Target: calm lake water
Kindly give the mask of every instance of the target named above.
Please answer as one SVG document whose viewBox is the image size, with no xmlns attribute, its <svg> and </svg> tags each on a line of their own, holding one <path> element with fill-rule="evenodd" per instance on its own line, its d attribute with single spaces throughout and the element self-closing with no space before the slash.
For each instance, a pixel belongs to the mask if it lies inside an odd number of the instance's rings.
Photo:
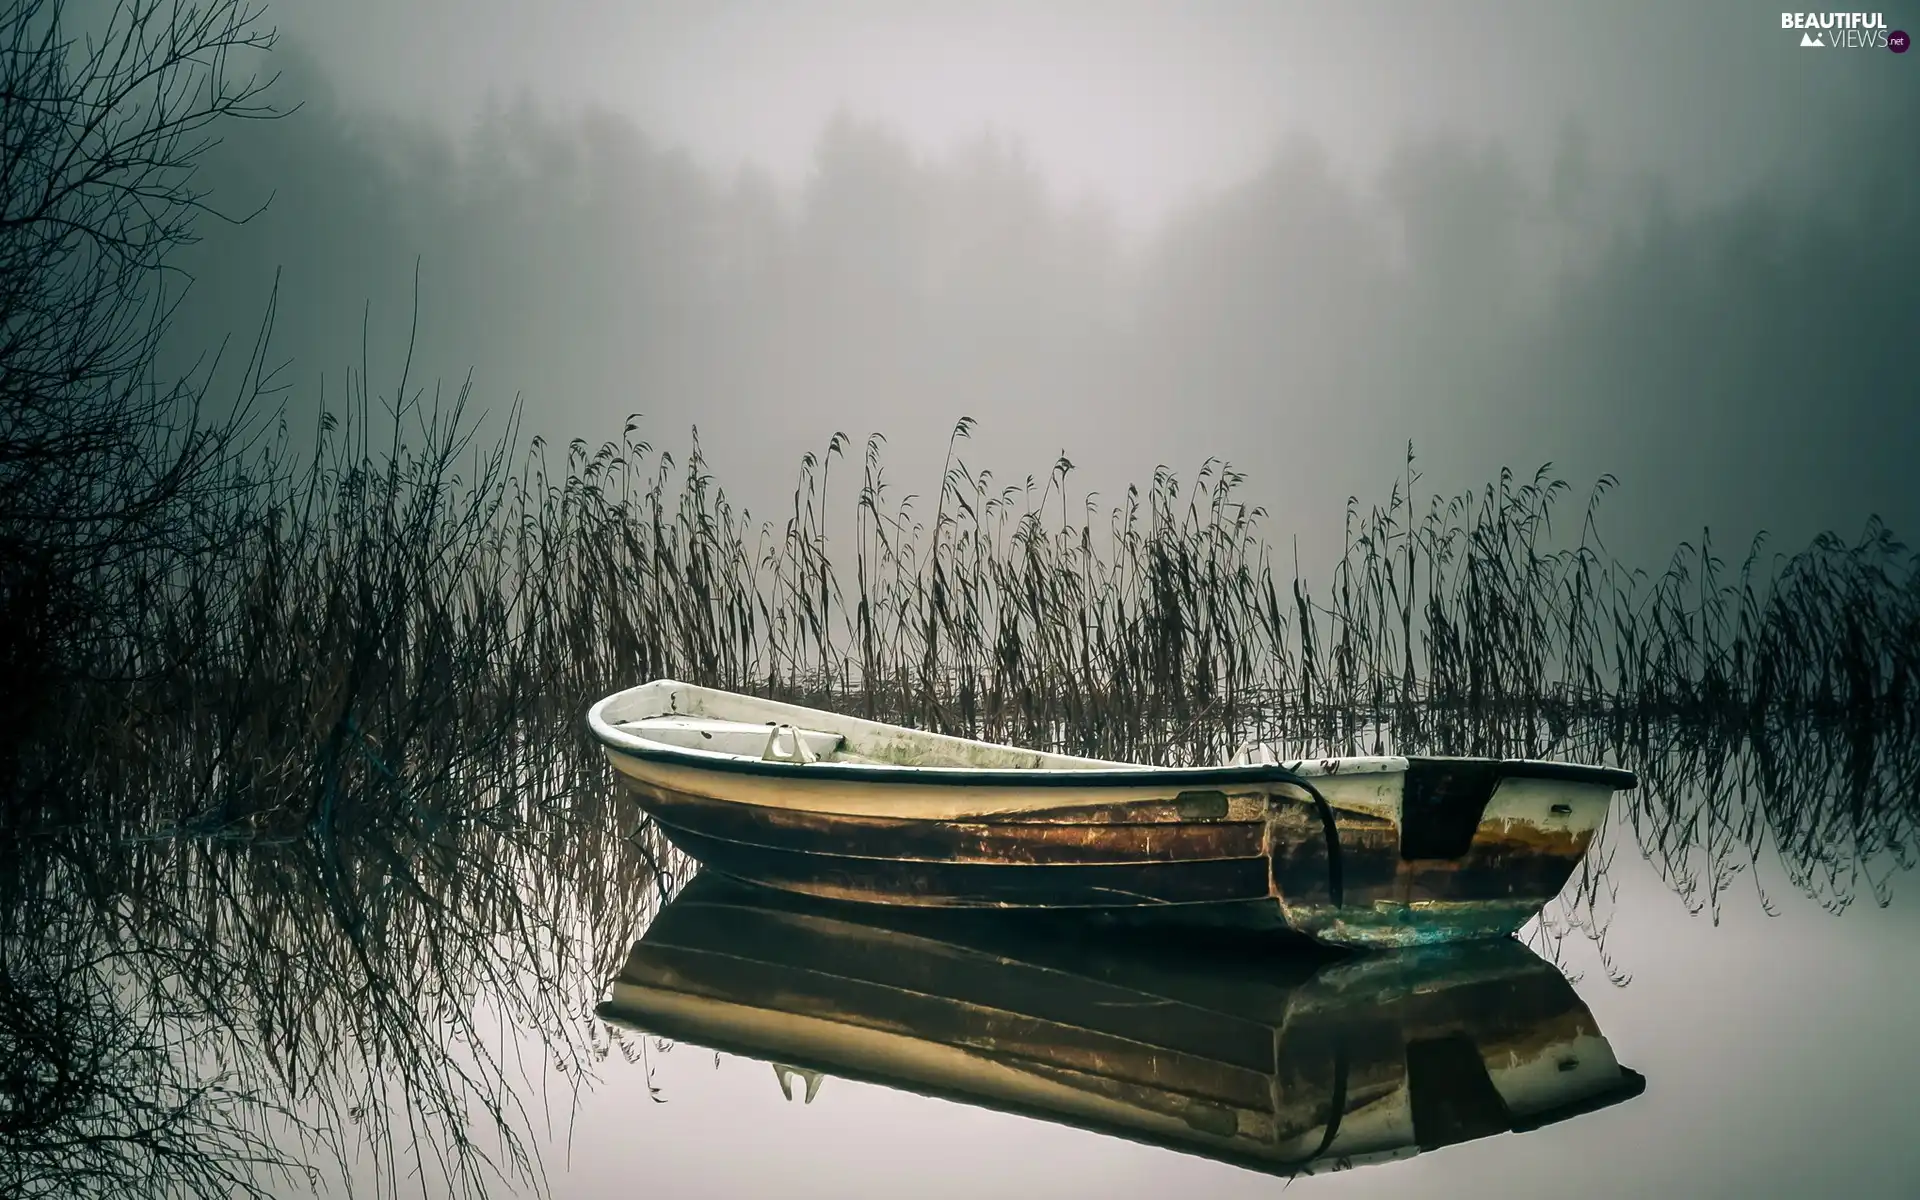
<svg viewBox="0 0 1920 1200">
<path fill-rule="evenodd" d="M 1724 900 L 1719 923 L 1688 908 L 1641 860 L 1615 862 L 1618 897 L 1605 943 L 1621 986 L 1585 943 L 1566 947 L 1565 965 L 1580 975 L 1573 987 L 1620 1063 L 1645 1076 L 1644 1093 L 1530 1132 L 1498 1134 L 1391 1161 L 1297 1179 L 1290 1186 L 1312 1195 L 1909 1196 L 1920 1194 L 1920 1140 L 1913 1137 L 1912 1078 L 1920 1062 L 1920 1031 L 1912 1020 L 1920 994 L 1920 925 L 1912 904 L 1856 904 L 1838 917 L 1800 896 L 1780 895 L 1770 918 L 1748 882 Z M 884 1196 L 1269 1196 L 1285 1182 L 1243 1167 L 1039 1119 L 828 1075 L 806 1103 L 803 1079 L 791 1079 L 791 1100 L 767 1062 L 681 1044 L 650 1044 L 645 1062 L 608 1067 L 553 1150 L 551 1187 L 560 1196 L 676 1195 Z"/>
<path fill-rule="evenodd" d="M 1920 910 L 1909 901 L 1912 879 L 1881 863 L 1893 900 L 1883 907 L 1867 895 L 1837 914 L 1797 890 L 1775 862 L 1734 875 L 1714 914 L 1685 902 L 1618 829 L 1603 949 L 1578 933 L 1559 943 L 1557 971 L 1529 952 L 1494 965 L 1508 982 L 1467 990 L 1451 1010 L 1407 1018 L 1406 1003 L 1461 985 L 1441 962 L 1376 986 L 1306 990 L 1341 969 L 1264 946 L 1223 985 L 1193 953 L 1115 964 L 1111 945 L 1024 949 L 973 937 L 849 928 L 725 918 L 686 924 L 712 879 L 697 879 L 661 920 L 683 922 L 650 977 L 711 1001 L 680 1013 L 708 1043 L 755 1039 L 759 1057 L 633 1033 L 592 1071 L 577 1094 L 569 1073 L 536 1070 L 546 1184 L 557 1197 L 678 1196 L 1267 1196 L 1288 1185 L 1305 1195 L 1912 1196 L 1920 1193 L 1920 1138 L 1915 1138 L 1911 1089 L 1920 1058 Z M 1136 1026 L 1149 1049 L 1115 1068 L 1154 1089 L 1211 1088 L 1228 1059 L 1294 1020 L 1272 1076 L 1323 1105 L 1334 1074 L 1312 1039 L 1354 1036 L 1347 1086 L 1407 1068 L 1400 1055 L 1414 1024 L 1477 1029 L 1490 1067 L 1538 1056 L 1593 1055 L 1594 1030 L 1613 1059 L 1645 1081 L 1599 1097 L 1600 1107 L 1524 1132 L 1503 1132 L 1526 1114 L 1486 1110 L 1484 1073 L 1450 1080 L 1429 1053 L 1423 1084 L 1447 1094 L 1380 1120 L 1424 1126 L 1419 1141 L 1466 1139 L 1409 1157 L 1347 1166 L 1324 1160 L 1292 1184 L 1257 1169 L 1157 1144 L 1151 1131 L 1090 1132 L 1046 1096 L 1087 1094 L 1058 1068 L 1087 1028 L 1105 1031 L 1078 1061 L 1113 1065 L 1114 1038 L 1146 997 L 1171 998 L 1166 1022 Z M 1054 1090 L 1028 1088 L 1041 1111 L 1021 1113 L 921 1093 L 929 1078 L 981 1083 L 931 1051 L 985 1036 L 1027 1086 L 1051 1069 Z M 800 1042 L 833 1060 L 811 1083 L 803 1068 L 777 1071 L 765 1046 Z M 867 1032 L 867 1041 L 781 1025 L 779 1014 L 822 1015 Z M 1540 1001 L 1540 974 L 1572 977 L 1573 1010 Z M 535 1063 L 550 1050 L 505 1028 L 499 1048 Z M 1183 1077 L 1197 1048 L 1216 1076 Z M 1219 1135 L 1217 1112 L 1185 1127 Z M 1114 989 L 1106 999 L 1088 989 L 1089 977 Z M 846 1075 L 896 1077 L 899 1087 Z"/>
<path fill-rule="evenodd" d="M 1617 804 L 1597 900 L 1549 910 L 1555 936 L 1451 952 L 1334 958 L 1268 942 L 1126 935 L 1074 925 L 955 922 L 786 902 L 702 876 L 632 841 L 633 811 L 567 791 L 568 827 L 505 810 L 458 828 L 415 821 L 409 841 L 376 829 L 139 844 L 113 888 L 73 892 L 71 926 L 50 918 L 36 952 L 60 981 L 7 1046 L 19 1078 L 75 1079 L 72 1119 L 35 1133 L 42 1147 L 128 1119 L 122 1097 L 179 1098 L 194 1078 L 225 1078 L 200 1148 L 214 1161 L 248 1145 L 318 1166 L 317 1178 L 266 1177 L 268 1195 L 345 1194 L 335 1162 L 345 1158 L 355 1194 L 448 1195 L 437 1163 L 507 1159 L 485 1108 L 498 1107 L 536 1162 L 533 1178 L 481 1169 L 464 1192 L 562 1197 L 1175 1196 L 1572 1195 L 1920 1196 L 1912 1085 L 1920 1060 L 1920 906 L 1896 855 L 1913 840 L 1911 753 L 1885 745 L 1866 791 L 1760 788 L 1739 804 L 1690 804 L 1657 776 Z M 88 974 L 102 945 L 121 947 L 113 983 Z M 1306 1158 L 1311 1175 L 1277 1177 Z"/>
</svg>

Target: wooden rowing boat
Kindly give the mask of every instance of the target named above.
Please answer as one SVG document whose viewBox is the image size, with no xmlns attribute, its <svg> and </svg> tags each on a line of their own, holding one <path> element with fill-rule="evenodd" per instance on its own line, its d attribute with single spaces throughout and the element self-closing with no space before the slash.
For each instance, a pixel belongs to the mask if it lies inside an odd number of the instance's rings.
<svg viewBox="0 0 1920 1200">
<path fill-rule="evenodd" d="M 1644 1078 L 1620 1065 L 1588 1009 L 1556 969 L 1511 939 L 1353 957 L 1223 953 L 1188 936 L 1116 936 L 1063 913 L 1015 924 L 962 913 L 840 904 L 728 882 L 703 872 L 657 917 L 611 984 L 601 1017 L 646 1033 L 771 1062 L 788 1096 L 797 1075 L 811 1103 L 824 1075 L 845 1077 L 1077 1126 L 1279 1174 L 1393 1159 L 1496 1133 L 1529 1130 L 1622 1101 L 1644 1091 Z"/>
<path fill-rule="evenodd" d="M 1636 786 L 1630 771 L 1553 762 L 1454 758 L 1359 757 L 1185 768 L 1152 767 L 1029 750 L 925 732 L 663 679 L 612 695 L 592 706 L 588 721 L 614 768 L 673 843 L 699 863 L 738 878 L 821 897 L 946 908 L 1095 908 L 1192 921 L 1283 927 L 1338 946 L 1391 947 L 1504 936 L 1519 928 L 1563 888 L 1604 820 L 1614 791 Z"/>
</svg>

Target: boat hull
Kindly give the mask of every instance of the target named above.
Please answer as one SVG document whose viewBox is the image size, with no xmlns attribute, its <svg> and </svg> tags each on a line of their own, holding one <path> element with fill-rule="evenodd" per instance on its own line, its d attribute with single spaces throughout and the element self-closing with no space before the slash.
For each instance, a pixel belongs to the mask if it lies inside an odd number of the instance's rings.
<svg viewBox="0 0 1920 1200">
<path fill-rule="evenodd" d="M 1503 936 L 1519 928 L 1560 891 L 1581 862 L 1619 783 L 1615 773 L 1555 764 L 1407 759 L 1405 769 L 1322 774 L 1307 781 L 1279 767 L 1112 773 L 1098 779 L 1048 778 L 1031 786 L 794 770 L 747 771 L 632 755 L 609 746 L 609 760 L 671 842 L 705 867 L 749 882 L 830 899 L 940 908 L 1092 908 L 1131 918 L 1283 928 L 1341 947 L 1389 948 Z"/>
</svg>

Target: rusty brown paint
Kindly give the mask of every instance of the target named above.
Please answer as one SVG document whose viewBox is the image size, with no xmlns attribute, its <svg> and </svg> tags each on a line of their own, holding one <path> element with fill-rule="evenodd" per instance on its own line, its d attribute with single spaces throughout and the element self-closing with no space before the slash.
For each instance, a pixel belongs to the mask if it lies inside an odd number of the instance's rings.
<svg viewBox="0 0 1920 1200">
<path fill-rule="evenodd" d="M 1462 856 L 1448 860 L 1407 860 L 1402 863 L 1398 883 L 1403 902 L 1531 899 L 1543 903 L 1557 894 L 1584 857 L 1592 835 L 1544 828 L 1517 821 L 1481 828 Z"/>
<path fill-rule="evenodd" d="M 1188 792 L 1164 799 L 1112 804 L 1096 804 L 1022 811 L 1007 817 L 1025 823 L 1041 824 L 1056 823 L 1079 825 L 1115 824 L 1181 824 L 1194 819 L 1183 808 L 1181 796 L 1224 797 L 1227 809 L 1214 819 L 1253 822 L 1264 821 L 1268 806 L 1268 797 L 1265 791 L 1230 792 Z M 1205 802 L 1210 809 L 1218 810 L 1218 801 L 1209 799 Z"/>
<path fill-rule="evenodd" d="M 1452 937 L 1508 933 L 1561 888 L 1584 854 L 1589 837 L 1515 821 L 1486 821 L 1457 859 L 1407 858 L 1401 827 L 1381 816 L 1332 806 L 1325 815 L 1296 788 L 1257 793 L 1187 790 L 1164 798 L 1026 811 L 958 820 L 862 816 L 710 798 L 631 779 L 633 789 L 673 842 L 700 862 L 738 877 L 821 897 L 913 906 L 1069 908 L 1270 903 L 1276 919 L 1302 932 L 1352 944 L 1415 944 Z M 1341 892 L 1334 894 L 1327 831 L 1330 822 L 1340 855 Z"/>
<path fill-rule="evenodd" d="M 1283 903 L 1330 903 L 1330 864 L 1323 822 L 1313 805 L 1277 798 L 1269 814 L 1273 895 Z M 1343 899 L 1349 903 L 1370 893 L 1382 872 L 1392 874 L 1388 862 L 1398 857 L 1398 830 L 1390 820 L 1334 807 L 1332 815 L 1342 857 Z"/>
<path fill-rule="evenodd" d="M 892 903 L 953 907 L 1009 906 L 1074 907 L 1215 903 L 1266 896 L 1269 878 L 1265 859 L 1252 857 L 1169 862 L 1062 863 L 955 862 L 845 856 L 744 844 L 660 821 L 665 835 L 692 857 L 718 871 L 748 880 L 822 896 Z"/>
<path fill-rule="evenodd" d="M 1184 820 L 1196 820 L 1215 821 L 1225 819 L 1229 814 L 1229 801 L 1226 793 L 1216 790 L 1191 790 L 1178 793 L 1175 801 L 1177 813 Z"/>
<path fill-rule="evenodd" d="M 1531 851 L 1516 852 L 1502 847 L 1477 847 L 1464 858 L 1456 861 L 1416 861 L 1403 863 L 1398 888 L 1404 904 L 1432 901 L 1467 901 L 1487 899 L 1532 899 L 1542 903 L 1557 894 L 1580 861 L 1580 855 L 1552 855 Z"/>
<path fill-rule="evenodd" d="M 971 863 L 1037 866 L 1134 863 L 1171 863 L 1260 858 L 1264 851 L 1264 825 L 1259 822 L 1168 823 L 1150 820 L 1125 824 L 1109 820 L 1070 825 L 1054 816 L 1037 822 L 1022 812 L 998 820 L 946 821 L 861 817 L 747 805 L 650 787 L 642 790 L 642 805 L 664 824 L 695 835 L 764 848 L 841 857 L 936 863 Z"/>
</svg>

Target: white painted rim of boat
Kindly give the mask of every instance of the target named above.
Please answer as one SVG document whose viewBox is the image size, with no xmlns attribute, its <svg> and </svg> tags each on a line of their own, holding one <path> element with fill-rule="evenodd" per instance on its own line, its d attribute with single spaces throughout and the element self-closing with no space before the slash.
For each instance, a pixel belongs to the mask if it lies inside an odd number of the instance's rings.
<svg viewBox="0 0 1920 1200">
<path fill-rule="evenodd" d="M 1029 782 L 1045 780 L 1107 782 L 1176 774 L 1183 779 L 1206 778 L 1249 782 L 1286 773 L 1302 776 L 1377 774 L 1406 771 L 1406 758 L 1381 756 L 1334 758 L 1297 763 L 1183 767 L 1119 763 L 1097 766 L 1043 767 L 910 766 L 882 763 L 827 761 L 805 763 L 679 746 L 643 737 L 620 727 L 624 723 L 670 714 L 674 710 L 653 711 L 618 722 L 612 718 L 618 707 L 660 693 L 697 698 L 711 695 L 753 702 L 755 706 L 779 711 L 787 724 L 830 731 L 902 732 L 947 742 L 1030 754 L 1021 748 L 911 729 L 841 714 L 662 679 L 612 694 L 595 703 L 588 712 L 588 725 L 604 746 L 638 757 L 760 773 L 843 775 L 847 777 L 899 778 L 903 775 L 929 779 L 972 780 L 1005 776 Z"/>
<path fill-rule="evenodd" d="M 1410 760 L 1401 756 L 1347 756 L 1274 763 L 1178 767 L 1117 763 L 1093 766 L 1030 767 L 928 766 L 869 762 L 766 760 L 759 756 L 699 749 L 653 740 L 620 727 L 624 724 L 677 712 L 696 716 L 674 707 L 660 708 L 658 700 L 717 696 L 778 712 L 786 724 L 827 731 L 902 732 L 962 745 L 1025 753 L 1022 748 L 932 733 L 662 678 L 608 695 L 591 706 L 586 717 L 593 734 L 606 748 L 647 760 L 680 762 L 690 766 L 760 773 L 901 779 L 908 776 L 933 780 L 1048 780 L 1108 783 L 1177 774 L 1182 781 L 1248 782 L 1291 775 L 1312 778 L 1405 772 Z M 1458 758 L 1459 762 L 1499 762 L 1518 767 L 1526 765 L 1599 772 L 1610 769 L 1538 760 Z M 619 713 L 621 707 L 659 698 L 638 716 Z M 770 729 L 784 722 L 768 721 Z"/>
</svg>

